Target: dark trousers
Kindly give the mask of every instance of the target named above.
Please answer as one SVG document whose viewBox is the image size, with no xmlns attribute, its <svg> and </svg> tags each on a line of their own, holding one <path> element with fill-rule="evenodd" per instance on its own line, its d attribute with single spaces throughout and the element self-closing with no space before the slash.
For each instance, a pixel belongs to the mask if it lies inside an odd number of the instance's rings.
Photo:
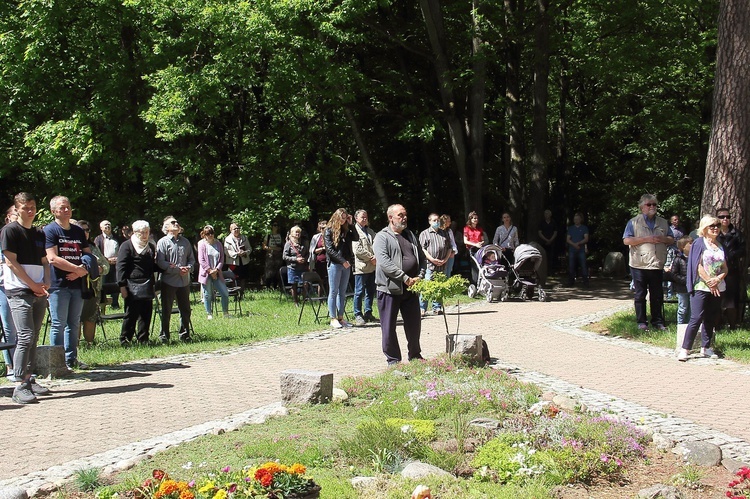
<svg viewBox="0 0 750 499">
<path fill-rule="evenodd" d="M 170 334 L 170 322 L 174 300 L 176 299 L 181 319 L 180 338 L 184 338 L 189 337 L 189 329 L 191 312 L 190 303 L 190 286 L 179 287 L 175 287 L 162 283 L 161 294 L 162 317 L 161 320 L 161 330 L 160 337 L 168 339 Z"/>
<path fill-rule="evenodd" d="M 682 348 L 690 350 L 699 328 L 703 323 L 701 347 L 705 348 L 709 347 L 714 334 L 714 330 L 718 320 L 721 308 L 721 298 L 713 295 L 712 293 L 704 291 L 694 291 L 690 297 L 691 316 L 686 331 L 683 343 Z"/>
<path fill-rule="evenodd" d="M 635 305 L 636 319 L 638 324 L 648 324 L 646 305 L 646 296 L 648 292 L 651 311 L 651 322 L 653 326 L 664 325 L 663 308 L 663 270 L 649 270 L 639 269 L 631 267 L 631 274 L 635 290 L 635 294 L 634 301 Z"/>
<path fill-rule="evenodd" d="M 129 294 L 124 300 L 124 310 L 125 316 L 123 320 L 120 337 L 121 343 L 132 341 L 137 329 L 137 339 L 139 343 L 144 343 L 148 342 L 149 336 L 149 331 L 153 308 L 153 300 L 137 300 L 132 298 Z"/>
<path fill-rule="evenodd" d="M 403 325 L 407 341 L 408 359 L 421 358 L 420 336 L 421 332 L 421 316 L 419 304 L 419 295 L 406 290 L 402 295 L 394 295 L 378 291 L 377 298 L 382 335 L 382 349 L 389 364 L 401 362 L 402 358 L 396 332 L 397 316 L 400 311 L 403 321 Z"/>
</svg>

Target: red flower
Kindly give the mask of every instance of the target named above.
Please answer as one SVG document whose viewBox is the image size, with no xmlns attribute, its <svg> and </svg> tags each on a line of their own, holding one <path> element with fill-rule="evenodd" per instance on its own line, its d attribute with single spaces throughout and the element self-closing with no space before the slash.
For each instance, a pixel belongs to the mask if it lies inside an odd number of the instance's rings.
<svg viewBox="0 0 750 499">
<path fill-rule="evenodd" d="M 167 473 L 161 470 L 156 469 L 152 471 L 152 476 L 157 480 L 162 480 L 168 478 L 168 477 Z"/>
<path fill-rule="evenodd" d="M 256 480 L 260 482 L 263 487 L 268 487 L 272 485 L 273 479 L 273 474 L 264 468 L 261 468 L 256 471 L 254 476 Z"/>
</svg>

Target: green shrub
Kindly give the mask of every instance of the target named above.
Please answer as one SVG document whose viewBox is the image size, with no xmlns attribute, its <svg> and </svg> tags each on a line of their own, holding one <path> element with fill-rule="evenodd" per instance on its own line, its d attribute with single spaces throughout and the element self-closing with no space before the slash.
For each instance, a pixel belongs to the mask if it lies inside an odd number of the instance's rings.
<svg viewBox="0 0 750 499">
<path fill-rule="evenodd" d="M 423 442 L 429 442 L 435 439 L 437 435 L 435 422 L 431 420 L 414 419 L 390 418 L 385 420 L 385 424 L 398 428 L 404 433 L 412 433 L 418 439 Z"/>
</svg>

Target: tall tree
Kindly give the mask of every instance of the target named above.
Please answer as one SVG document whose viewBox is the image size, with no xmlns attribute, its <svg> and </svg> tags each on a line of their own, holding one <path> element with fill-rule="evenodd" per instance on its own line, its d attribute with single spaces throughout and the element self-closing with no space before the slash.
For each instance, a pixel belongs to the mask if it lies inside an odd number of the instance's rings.
<svg viewBox="0 0 750 499">
<path fill-rule="evenodd" d="M 701 210 L 704 213 L 714 213 L 718 207 L 725 206 L 731 209 L 735 224 L 747 235 L 750 223 L 750 198 L 748 189 L 750 182 L 750 83 L 750 11 L 750 3 L 745 0 L 722 0 L 720 6 L 715 84 L 714 91 L 712 124 Z"/>
</svg>

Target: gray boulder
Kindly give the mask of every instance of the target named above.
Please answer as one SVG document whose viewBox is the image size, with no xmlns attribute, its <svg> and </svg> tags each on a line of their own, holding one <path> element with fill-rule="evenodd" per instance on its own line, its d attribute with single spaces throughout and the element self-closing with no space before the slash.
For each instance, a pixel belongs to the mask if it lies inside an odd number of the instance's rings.
<svg viewBox="0 0 750 499">
<path fill-rule="evenodd" d="M 685 461 L 691 464 L 702 466 L 718 466 L 722 460 L 722 453 L 720 447 L 714 444 L 707 442 L 702 442 L 695 441 L 691 442 L 683 442 L 678 444 L 672 451 L 676 454 L 682 456 Z"/>
<path fill-rule="evenodd" d="M 626 263 L 625 256 L 620 252 L 611 252 L 606 255 L 602 269 L 602 273 L 604 276 L 616 278 L 622 278 L 626 276 Z"/>
<path fill-rule="evenodd" d="M 669 486 L 661 484 L 656 484 L 656 485 L 639 491 L 637 497 L 639 499 L 685 499 L 685 497 L 680 490 L 673 486 Z"/>
<path fill-rule="evenodd" d="M 25 489 L 17 487 L 2 487 L 0 490 L 0 499 L 28 499 L 28 495 Z"/>
<path fill-rule="evenodd" d="M 442 469 L 432 465 L 416 461 L 408 464 L 402 471 L 401 474 L 404 478 L 419 479 L 424 477 L 437 475 L 438 476 L 452 476 L 451 474 Z"/>
</svg>

